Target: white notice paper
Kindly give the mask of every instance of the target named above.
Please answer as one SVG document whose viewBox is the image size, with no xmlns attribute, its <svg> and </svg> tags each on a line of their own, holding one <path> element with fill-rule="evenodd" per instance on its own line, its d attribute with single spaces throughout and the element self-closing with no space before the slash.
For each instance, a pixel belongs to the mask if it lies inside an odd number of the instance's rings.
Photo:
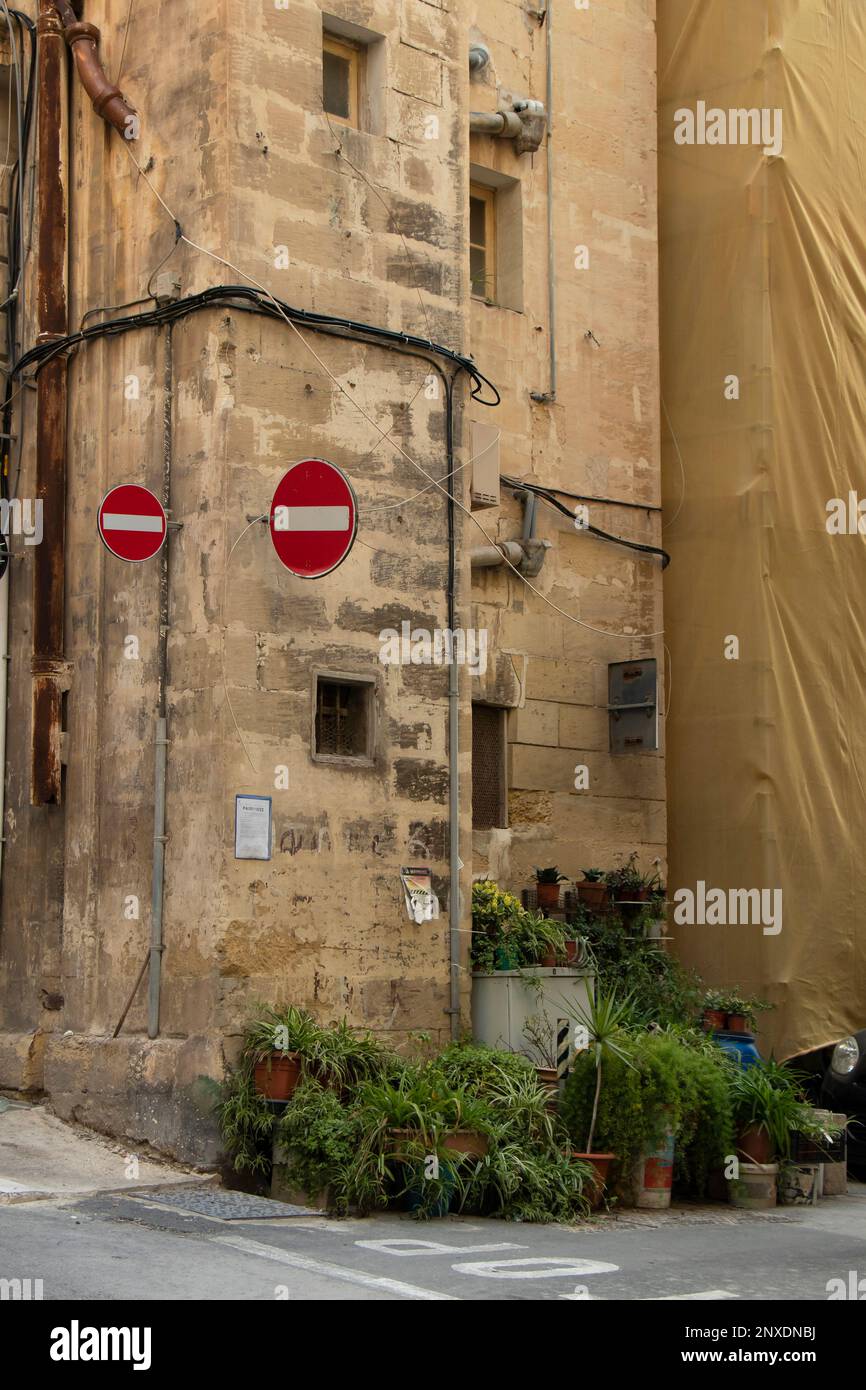
<svg viewBox="0 0 866 1390">
<path fill-rule="evenodd" d="M 248 795 L 236 795 L 235 859 L 256 859 L 269 860 L 271 856 L 271 797 Z"/>
</svg>

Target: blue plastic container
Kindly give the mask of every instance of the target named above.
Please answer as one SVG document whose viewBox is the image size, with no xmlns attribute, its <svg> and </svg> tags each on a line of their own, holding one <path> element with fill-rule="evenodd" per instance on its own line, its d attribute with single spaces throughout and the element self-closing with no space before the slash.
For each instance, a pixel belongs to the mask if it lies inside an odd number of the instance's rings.
<svg viewBox="0 0 866 1390">
<path fill-rule="evenodd" d="M 761 1062 L 762 1059 L 755 1043 L 754 1035 L 749 1033 L 718 1031 L 714 1036 L 716 1043 L 731 1056 L 737 1058 L 742 1067 L 747 1068 Z"/>
</svg>

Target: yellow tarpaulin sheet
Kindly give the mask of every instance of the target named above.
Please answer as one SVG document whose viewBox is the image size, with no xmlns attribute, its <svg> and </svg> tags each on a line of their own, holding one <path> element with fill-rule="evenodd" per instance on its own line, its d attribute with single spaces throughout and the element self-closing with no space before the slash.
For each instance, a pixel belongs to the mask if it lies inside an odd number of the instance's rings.
<svg viewBox="0 0 866 1390">
<path fill-rule="evenodd" d="M 724 889 L 726 909 L 674 927 L 677 952 L 712 984 L 735 985 L 775 1003 L 761 1023 L 761 1048 L 782 1057 L 830 1042 L 866 1022 L 866 536 L 857 530 L 857 501 L 866 497 L 866 8 L 862 0 L 659 0 L 659 136 L 665 545 L 672 554 L 665 600 L 671 683 L 667 735 L 671 890 Z M 781 890 L 781 931 L 766 928 L 752 898 L 730 890 Z M 781 112 L 781 149 L 754 128 L 736 112 Z M 851 507 L 855 534 L 832 534 L 834 498 L 844 503 L 846 533 Z"/>
</svg>

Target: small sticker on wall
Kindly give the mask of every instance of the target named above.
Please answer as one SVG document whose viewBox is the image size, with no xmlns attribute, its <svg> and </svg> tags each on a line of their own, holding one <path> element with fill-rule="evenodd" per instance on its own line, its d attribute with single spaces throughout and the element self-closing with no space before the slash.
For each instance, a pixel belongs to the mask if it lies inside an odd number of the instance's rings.
<svg viewBox="0 0 866 1390">
<path fill-rule="evenodd" d="M 403 886 L 406 909 L 410 920 L 418 924 L 439 918 L 439 901 L 432 888 L 432 871 L 426 867 L 401 868 L 401 879 Z"/>
<path fill-rule="evenodd" d="M 235 852 L 235 859 L 249 859 L 270 860 L 271 856 L 272 830 L 272 802 L 270 797 L 254 795 L 236 795 Z"/>
</svg>

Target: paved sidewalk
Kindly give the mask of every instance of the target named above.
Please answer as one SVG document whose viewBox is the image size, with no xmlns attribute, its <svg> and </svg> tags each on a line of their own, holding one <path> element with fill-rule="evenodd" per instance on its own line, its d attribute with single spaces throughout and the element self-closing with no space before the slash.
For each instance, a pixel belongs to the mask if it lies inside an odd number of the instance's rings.
<svg viewBox="0 0 866 1390">
<path fill-rule="evenodd" d="M 40 1105 L 0 1099 L 0 1205 L 46 1199 L 85 1196 L 101 1193 L 192 1183 L 198 1186 L 209 1180 L 207 1175 L 173 1164 L 156 1162 L 136 1154 L 132 1146 L 116 1143 L 77 1126 L 59 1120 Z"/>
</svg>

